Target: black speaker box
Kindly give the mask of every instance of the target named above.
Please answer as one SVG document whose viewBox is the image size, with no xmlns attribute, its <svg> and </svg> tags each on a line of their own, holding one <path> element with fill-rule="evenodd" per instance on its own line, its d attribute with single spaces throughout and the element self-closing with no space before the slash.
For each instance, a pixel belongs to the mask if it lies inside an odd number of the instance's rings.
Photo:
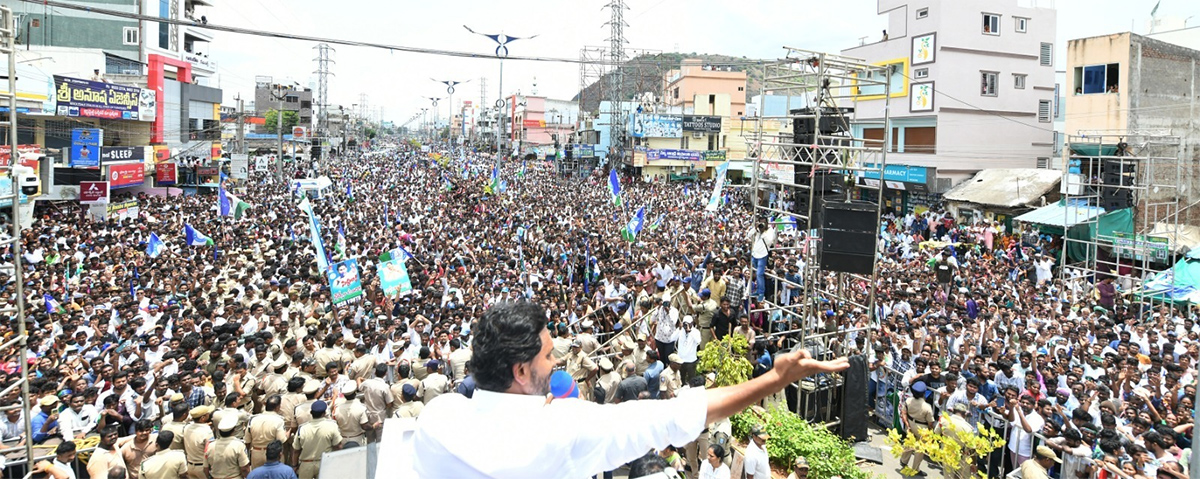
<svg viewBox="0 0 1200 479">
<path fill-rule="evenodd" d="M 853 231 L 826 229 L 822 238 L 824 245 L 823 252 L 837 252 L 868 255 L 875 250 L 876 245 L 875 236 L 870 233 Z"/>
<path fill-rule="evenodd" d="M 825 271 L 833 271 L 864 275 L 868 275 L 872 274 L 874 265 L 874 254 L 860 254 L 835 251 L 831 251 L 826 248 L 821 254 L 820 261 L 820 268 Z"/>
<path fill-rule="evenodd" d="M 867 232 L 874 235 L 878 229 L 877 216 L 877 205 L 871 202 L 859 201 L 846 202 L 842 201 L 827 201 L 822 205 L 825 211 L 822 229 L 831 229 L 861 232 Z"/>
<path fill-rule="evenodd" d="M 850 367 L 843 373 L 844 379 L 844 388 L 842 400 L 841 423 L 841 437 L 851 442 L 863 441 L 868 439 L 867 427 L 868 411 L 868 375 L 866 358 L 862 355 L 851 355 L 849 359 Z"/>
</svg>

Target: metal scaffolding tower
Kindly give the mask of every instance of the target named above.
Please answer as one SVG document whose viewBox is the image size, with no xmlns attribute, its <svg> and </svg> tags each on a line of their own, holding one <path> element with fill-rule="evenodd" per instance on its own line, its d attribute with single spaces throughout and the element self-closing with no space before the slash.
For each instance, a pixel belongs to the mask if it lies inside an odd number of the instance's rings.
<svg viewBox="0 0 1200 479">
<path fill-rule="evenodd" d="M 1188 183 L 1184 178 L 1184 141 L 1168 129 L 1142 129 L 1138 130 L 1102 130 L 1080 131 L 1068 138 L 1069 155 L 1063 178 L 1064 224 L 1073 225 L 1063 236 L 1063 248 L 1067 254 L 1060 272 L 1064 279 L 1082 286 L 1084 281 L 1113 277 L 1125 291 L 1139 291 L 1149 274 L 1171 266 L 1175 262 L 1183 210 L 1180 199 L 1184 192 L 1182 186 Z M 1102 213 L 1113 213 L 1130 207 L 1132 232 L 1115 231 L 1108 221 L 1102 221 Z"/>
<path fill-rule="evenodd" d="M 0 397 L 8 397 L 14 390 L 20 389 L 18 404 L 5 404 L 0 407 L 0 412 L 16 409 L 22 410 L 24 429 L 27 435 L 32 434 L 29 379 L 29 363 L 22 359 L 28 357 L 28 335 L 24 318 L 24 270 L 22 264 L 20 213 L 20 182 L 15 172 L 20 158 L 18 150 L 18 126 L 16 54 L 17 38 L 15 16 L 9 7 L 0 5 L 0 52 L 7 60 L 7 84 L 5 92 L 0 93 L 0 99 L 8 110 L 8 114 L 0 123 L 0 128 L 6 132 L 10 155 L 8 164 L 0 164 L 0 176 L 9 176 L 12 187 L 11 191 L 0 191 L 0 201 L 8 201 L 11 205 L 8 235 L 0 237 L 0 247 L 7 246 L 12 248 L 11 253 L 14 278 L 14 304 L 0 307 L 0 314 L 16 319 L 17 331 L 14 337 L 0 344 L 0 350 L 7 351 L 17 347 L 19 359 L 20 379 L 0 392 Z M 33 442 L 27 439 L 22 446 L 0 449 L 0 454 L 9 454 L 23 450 L 27 474 L 32 470 Z M 9 458 L 10 467 L 19 462 Z"/>
<path fill-rule="evenodd" d="M 591 111 L 588 107 L 589 101 L 597 104 L 597 112 L 599 102 L 604 99 L 605 89 L 602 81 L 605 73 L 605 60 L 608 51 L 603 47 L 593 47 L 585 46 L 580 51 L 580 74 L 578 103 L 580 112 Z M 597 86 L 595 94 L 589 95 L 587 90 L 593 83 Z"/>
<path fill-rule="evenodd" d="M 612 109 L 609 127 L 610 133 L 608 161 L 612 164 L 624 158 L 626 136 L 625 132 L 626 124 L 625 112 L 622 103 L 624 99 L 624 88 L 622 67 L 626 59 L 625 52 L 626 40 L 623 33 L 624 29 L 628 25 L 623 19 L 625 11 L 629 9 L 624 0 L 611 0 L 607 7 L 611 12 L 611 18 L 606 24 L 610 27 L 609 47 L 608 51 L 610 64 L 612 69 L 609 75 L 608 96 Z"/>
<path fill-rule="evenodd" d="M 317 132 L 318 132 L 317 138 L 326 138 L 329 136 L 328 113 L 328 108 L 329 104 L 328 97 L 329 76 L 334 75 L 330 70 L 330 64 L 334 63 L 329 54 L 334 51 L 327 43 L 321 43 L 314 47 L 318 52 L 318 56 L 313 60 L 317 62 L 318 69 L 315 73 L 318 77 L 318 96 L 317 103 L 319 108 Z M 321 149 L 322 157 L 326 154 L 325 150 Z"/>
<path fill-rule="evenodd" d="M 891 131 L 887 106 L 890 93 L 887 67 L 872 65 L 860 59 L 787 47 L 785 59 L 764 65 L 760 109 L 755 117 L 748 117 L 747 151 L 754 164 L 751 197 L 756 222 L 764 219 L 770 228 L 794 226 L 803 241 L 797 246 L 786 246 L 777 241 L 770 254 L 779 255 L 799 250 L 804 262 L 801 285 L 768 269 L 765 276 L 803 291 L 798 302 L 784 305 L 769 296 L 758 311 L 766 311 L 769 318 L 779 314 L 794 326 L 781 334 L 818 355 L 848 353 L 843 342 L 848 333 L 867 335 L 867 349 L 870 343 L 869 328 L 844 329 L 826 318 L 826 311 L 859 309 L 864 315 L 875 310 L 878 249 L 860 252 L 870 258 L 872 274 L 868 276 L 832 271 L 822 261 L 822 211 L 826 205 L 853 200 L 854 188 L 877 189 L 869 186 L 852 187 L 849 180 L 872 171 L 881 179 L 886 160 L 885 141 L 863 138 L 864 125 Z M 841 423 L 842 411 L 830 405 L 840 403 L 833 397 L 841 393 L 841 378 L 820 378 L 802 381 L 788 390 L 789 403 L 796 413 L 811 421 L 825 423 L 828 428 Z M 872 95 L 882 94 L 885 107 L 882 120 L 859 121 L 852 106 L 867 87 Z M 844 190 L 829 193 L 823 185 L 826 175 L 844 179 Z M 784 96 L 785 111 L 769 111 L 770 97 Z M 878 202 L 872 205 L 877 226 L 881 209 Z M 864 283 L 869 286 L 865 298 L 856 294 Z"/>
</svg>

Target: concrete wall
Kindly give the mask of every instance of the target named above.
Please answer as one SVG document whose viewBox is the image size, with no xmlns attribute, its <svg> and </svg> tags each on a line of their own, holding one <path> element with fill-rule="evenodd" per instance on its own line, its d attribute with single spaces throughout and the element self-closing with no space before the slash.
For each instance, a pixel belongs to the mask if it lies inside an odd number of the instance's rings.
<svg viewBox="0 0 1200 479">
<path fill-rule="evenodd" d="M 893 89 L 890 103 L 892 120 L 933 118 L 937 129 L 937 155 L 902 153 L 889 154 L 888 163 L 938 167 L 940 176 L 960 180 L 983 168 L 1034 167 L 1039 157 L 1047 158 L 1053 155 L 1053 122 L 1039 122 L 1037 114 L 1040 101 L 1054 101 L 1054 72 L 1061 59 L 1053 58 L 1050 66 L 1040 65 L 1041 44 L 1054 42 L 1056 13 L 1052 8 L 1026 8 L 1016 0 L 989 1 L 937 0 L 878 0 L 878 10 L 889 16 L 888 40 L 845 49 L 842 54 L 877 64 L 900 63 L 907 77 Z M 934 82 L 934 111 L 912 111 L 910 104 L 911 84 Z M 913 65 L 913 39 L 935 32 L 935 56 L 933 62 Z M 885 101 L 877 98 L 842 104 L 855 107 L 857 118 L 867 120 L 882 119 Z M 981 74 L 985 71 L 998 73 L 996 96 L 981 95 Z M 982 27 L 983 13 L 1000 15 L 998 35 L 985 34 Z M 1015 22 L 1018 17 L 1028 19 L 1026 32 L 1015 32 Z M 1019 90 L 1015 85 L 1015 74 L 1025 75 L 1025 87 Z M 917 69 L 926 69 L 927 77 L 917 78 Z M 916 18 L 917 11 L 927 9 L 925 18 Z"/>
<path fill-rule="evenodd" d="M 137 27 L 139 22 L 88 12 L 64 9 L 51 9 L 41 5 L 17 1 L 3 3 L 13 9 L 14 14 L 23 15 L 22 22 L 18 27 L 21 32 L 20 44 L 81 48 L 100 48 L 131 59 L 137 59 L 140 54 L 138 45 L 125 45 L 123 41 L 123 28 L 128 27 Z M 137 14 L 137 0 L 88 0 L 80 3 L 89 4 L 99 8 Z M 31 20 L 38 20 L 40 27 L 31 27 Z M 97 67 L 103 69 L 103 62 Z"/>
<path fill-rule="evenodd" d="M 1066 106 L 1069 113 L 1065 121 L 1065 134 L 1069 136 L 1076 135 L 1082 130 L 1123 130 L 1128 126 L 1127 107 L 1129 100 L 1129 91 L 1125 88 L 1118 88 L 1118 93 L 1076 94 L 1075 68 L 1097 65 L 1119 64 L 1121 69 L 1119 77 L 1119 85 L 1129 85 L 1130 57 L 1130 33 L 1116 34 L 1068 41 L 1065 81 L 1063 88 L 1066 92 Z"/>
</svg>

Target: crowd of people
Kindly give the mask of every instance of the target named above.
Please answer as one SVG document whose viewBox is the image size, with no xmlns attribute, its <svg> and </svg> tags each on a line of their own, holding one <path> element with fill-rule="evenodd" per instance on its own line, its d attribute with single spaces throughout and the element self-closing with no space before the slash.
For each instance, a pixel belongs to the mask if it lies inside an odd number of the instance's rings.
<svg viewBox="0 0 1200 479">
<path fill-rule="evenodd" d="M 726 185 L 717 211 L 706 211 L 712 184 L 645 182 L 621 176 L 620 203 L 613 200 L 607 173 L 565 177 L 544 161 L 509 160 L 495 170 L 490 156 L 459 152 L 431 155 L 405 143 L 304 168 L 330 177 L 334 186 L 316 195 L 297 190 L 264 171 L 224 185 L 252 207 L 239 218 L 221 217 L 216 196 L 139 196 L 137 218 L 96 220 L 55 210 L 39 216 L 21 238 L 26 315 L 0 322 L 0 334 L 10 339 L 24 320 L 31 355 L 20 359 L 15 349 L 0 351 L 0 387 L 15 382 L 22 360 L 30 367 L 31 429 L 15 408 L 0 418 L 6 449 L 30 441 L 37 446 L 36 469 L 63 478 L 258 478 L 317 477 L 322 453 L 380 441 L 387 418 L 419 418 L 424 406 L 443 394 L 473 395 L 471 331 L 490 305 L 529 299 L 545 308 L 555 358 L 576 381 L 581 399 L 607 403 L 675 397 L 682 389 L 705 385 L 697 366 L 699 353 L 708 342 L 738 334 L 751 344 L 756 375 L 771 368 L 772 357 L 797 330 L 829 333 L 828 350 L 870 358 L 870 402 L 892 401 L 909 429 L 933 428 L 943 412 L 960 411 L 972 427 L 984 424 L 1006 430 L 1010 455 L 979 466 L 1002 472 L 1018 468 L 1045 445 L 1064 461 L 1045 468 L 1058 479 L 1186 477 L 1200 346 L 1195 309 L 1170 305 L 1146 306 L 1121 293 L 1109 278 L 1058 275 L 1051 250 L 989 222 L 960 222 L 936 212 L 888 216 L 881 227 L 876 308 L 871 313 L 868 282 L 817 270 L 806 260 L 814 241 L 784 219 L 754 216 L 746 190 Z M 730 431 L 728 422 L 710 425 L 699 440 L 659 452 L 688 477 L 721 477 Z M 300 196 L 308 196 L 330 264 L 356 259 L 363 293 L 358 301 L 334 304 L 329 277 L 321 270 Z M 384 254 L 404 260 L 412 292 L 387 296 L 380 280 Z M 763 304 L 798 304 L 809 280 L 820 304 L 808 317 L 764 311 Z M 15 300 L 11 254 L 0 275 L 0 303 Z M 644 206 L 644 221 L 634 238 L 622 230 Z M 212 243 L 188 243 L 187 227 L 211 237 Z M 147 254 L 151 233 L 164 242 L 161 254 Z M 928 397 L 929 415 L 908 404 Z M 855 300 L 837 302 L 833 290 Z M 1 404 L 17 404 L 15 390 Z"/>
</svg>

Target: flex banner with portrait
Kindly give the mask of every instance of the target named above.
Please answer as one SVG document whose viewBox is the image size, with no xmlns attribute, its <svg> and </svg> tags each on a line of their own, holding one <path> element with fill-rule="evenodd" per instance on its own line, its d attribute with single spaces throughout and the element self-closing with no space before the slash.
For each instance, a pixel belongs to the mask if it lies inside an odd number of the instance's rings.
<svg viewBox="0 0 1200 479">
<path fill-rule="evenodd" d="M 357 259 L 350 259 L 335 264 L 328 273 L 327 272 L 331 290 L 333 305 L 338 305 L 352 301 L 362 296 L 363 291 L 358 271 Z"/>
<path fill-rule="evenodd" d="M 386 296 L 393 297 L 410 293 L 413 289 L 409 275 L 406 266 L 402 260 L 394 259 L 380 263 L 379 270 L 380 283 Z"/>
</svg>

